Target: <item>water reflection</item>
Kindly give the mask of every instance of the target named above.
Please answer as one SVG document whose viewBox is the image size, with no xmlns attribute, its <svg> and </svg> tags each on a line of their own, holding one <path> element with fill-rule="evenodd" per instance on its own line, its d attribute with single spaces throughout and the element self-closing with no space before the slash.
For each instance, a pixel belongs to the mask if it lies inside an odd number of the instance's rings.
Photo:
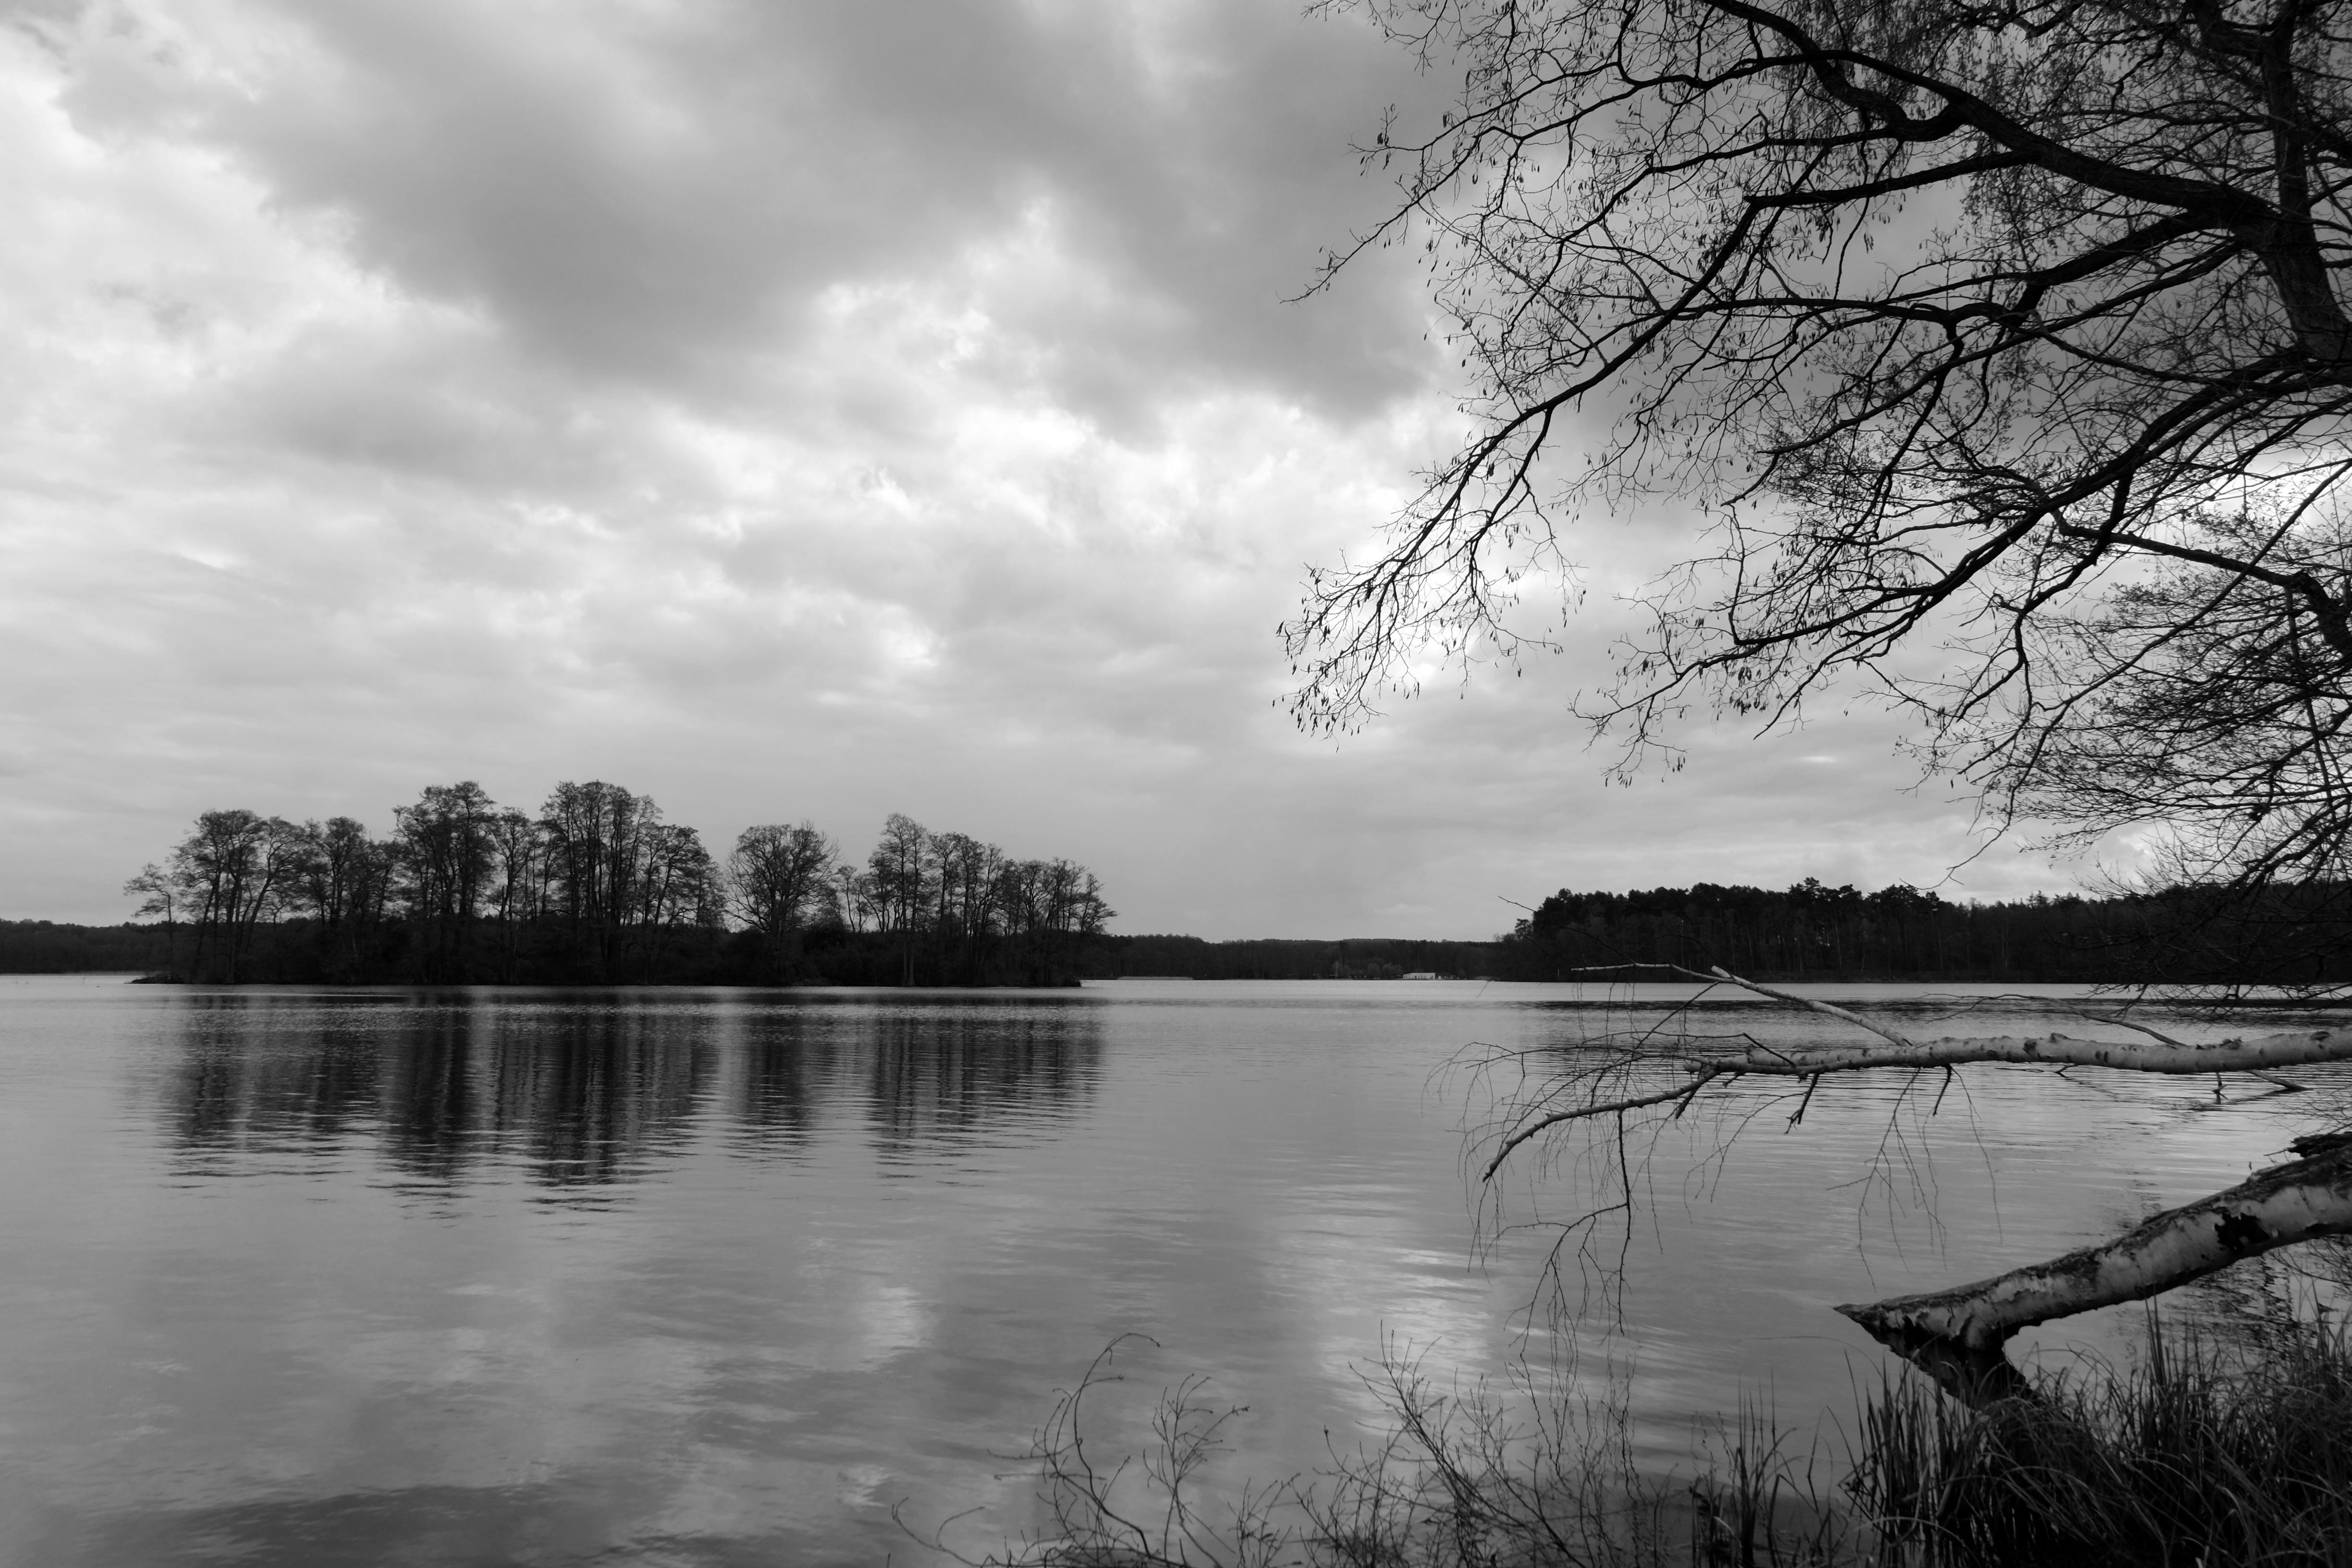
<svg viewBox="0 0 2352 1568">
<path fill-rule="evenodd" d="M 382 1145 L 385 1157 L 402 1171 L 424 1181 L 456 1181 L 476 1149 L 475 1131 L 481 1123 L 484 1098 L 477 1089 L 475 1065 L 479 1057 L 473 1037 L 478 1022 L 467 1013 L 452 1010 L 428 1013 L 404 1032 L 406 1047 L 379 1054 L 384 1089 Z"/>
<path fill-rule="evenodd" d="M 1012 1012 L 978 1010 L 941 1019 L 910 1012 L 883 1019 L 874 1033 L 868 1060 L 866 1096 L 874 1142 L 878 1148 L 899 1156 L 937 1142 L 987 1143 L 1064 1114 L 1092 1088 L 1101 1049 L 1099 1009 L 1087 1007 Z"/>
<path fill-rule="evenodd" d="M 825 1086 L 837 1079 L 845 1048 L 855 1048 L 837 1026 L 824 1026 L 818 1017 L 802 1012 L 769 1013 L 743 1031 L 739 1055 L 742 1064 L 736 1086 L 729 1142 L 735 1152 L 757 1157 L 795 1157 L 805 1153 L 818 1122 L 817 1109 Z"/>
<path fill-rule="evenodd" d="M 1172 984 L 1073 994 L 614 992 L 37 992 L 0 1017 L 0 1320 L 2 1563 L 652 1561 L 690 1564 L 909 1561 L 889 1505 L 908 1499 L 924 1525 L 972 1508 L 976 1546 L 1034 1524 L 1030 1478 L 1006 1462 L 1071 1377 L 1112 1338 L 1143 1330 L 1168 1349 L 1130 1367 L 1140 1442 L 1154 1390 L 1194 1371 L 1254 1414 L 1234 1425 L 1218 1486 L 1309 1468 L 1373 1411 L 1356 1371 L 1391 1344 L 1475 1377 L 1499 1372 L 1527 1321 L 1546 1234 L 1513 1234 L 1475 1262 L 1460 1163 L 1463 1079 L 1430 1077 L 1465 1040 L 1536 1049 L 1634 1015 L 1551 1006 L 1558 993 L 1381 984 Z M 1893 1089 L 1827 1094 L 1792 1134 L 1761 1121 L 1684 1202 L 1671 1184 L 1730 1129 L 1674 1124 L 1612 1319 L 1581 1325 L 1585 1366 L 1630 1369 L 1645 1459 L 1687 1465 L 1692 1425 L 1760 1386 L 1792 1424 L 1843 1412 L 1882 1359 L 1828 1304 L 1943 1286 L 2110 1235 L 2145 1212 L 2228 1184 L 2299 1131 L 2315 1094 L 2213 1111 L 2207 1086 L 2118 1086 L 1989 1070 L 1924 1126 L 1954 1156 L 1934 1172 L 1940 1226 L 1862 1227 L 1857 1180 L 1886 1161 Z M 1777 1040 L 1822 1031 L 1807 1016 L 1759 1008 L 1705 1021 Z M 2121 1347 L 2137 1336 L 2137 1310 L 2048 1341 Z M 1513 1197 L 1541 1218 L 1572 1197 L 1559 1167 Z M 2272 1310 L 2281 1282 L 2224 1275 L 2242 1316 Z M 1129 1452 L 1127 1428 L 1108 1424 L 1104 1452 Z"/>
<path fill-rule="evenodd" d="M 691 1138 L 696 1113 L 714 1076 L 715 1045 L 707 1016 L 610 1004 L 555 1011 L 489 1006 L 476 1011 L 477 1036 L 487 1037 L 485 1097 L 490 1110 L 485 1131 L 497 1143 L 517 1151 L 538 1179 L 555 1187 L 597 1186 L 628 1179 L 649 1164 L 673 1158 Z"/>
<path fill-rule="evenodd" d="M 676 996 L 642 993 L 478 993 L 374 997 L 276 993 L 192 994 L 176 1016 L 177 1049 L 164 1095 L 166 1125 L 183 1173 L 211 1175 L 277 1169 L 269 1156 L 320 1157 L 366 1148 L 409 1180 L 455 1184 L 491 1163 L 516 1166 L 549 1190 L 604 1189 L 673 1163 L 706 1128 L 731 1152 L 754 1159 L 799 1158 L 835 1122 L 889 1157 L 1024 1143 L 1068 1121 L 1096 1091 L 1103 1055 L 1102 1008 L 1077 998 L 837 998 L 815 1006 L 803 997 Z"/>
<path fill-rule="evenodd" d="M 181 1066 L 168 1101 L 177 1148 L 201 1159 L 235 1151 L 294 1151 L 341 1142 L 353 1123 L 374 1113 L 380 1068 L 372 1041 L 325 1035 L 315 1039 L 309 1049 L 289 1049 L 286 1041 L 257 1025 L 280 1021 L 253 1005 L 257 997 L 194 996 L 184 1022 Z"/>
</svg>

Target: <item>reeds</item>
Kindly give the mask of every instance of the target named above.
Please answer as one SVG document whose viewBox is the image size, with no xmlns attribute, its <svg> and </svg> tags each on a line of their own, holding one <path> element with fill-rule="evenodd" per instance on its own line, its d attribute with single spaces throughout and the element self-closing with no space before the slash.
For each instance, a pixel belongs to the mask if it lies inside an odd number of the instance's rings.
<svg viewBox="0 0 2352 1568">
<path fill-rule="evenodd" d="M 2352 1568 L 2352 1344 L 2326 1327 L 2281 1330 L 2247 1344 L 2160 1332 L 2152 1315 L 2145 1348 L 2132 1364 L 2036 1380 L 2033 1395 L 1970 1412 L 1906 1375 L 1864 1394 L 1843 1465 L 1795 1447 L 1767 1412 L 1746 1405 L 1703 1434 L 1696 1479 L 1659 1474 L 1637 1463 L 1622 1387 L 1594 1398 L 1571 1381 L 1441 1387 L 1411 1359 L 1390 1358 L 1371 1379 L 1389 1418 L 1382 1436 L 1307 1478 L 1248 1489 L 1213 1510 L 1198 1490 L 1232 1412 L 1207 1407 L 1194 1381 L 1161 1396 L 1151 1451 L 1103 1470 L 1086 1444 L 1081 1419 L 1113 1381 L 1109 1352 L 1059 1402 L 1032 1452 L 1050 1526 L 1036 1539 L 965 1562 L 1036 1568 Z"/>
<path fill-rule="evenodd" d="M 1904 1567 L 2123 1568 L 2143 1564 L 2244 1568 L 2352 1568 L 2352 1353 L 2342 1333 L 2321 1328 L 2284 1329 L 2252 1344 L 2225 1345 L 2191 1334 L 2168 1338 L 2154 1321 L 2135 1365 L 2041 1381 L 2032 1399 L 2005 1401 L 1978 1413 L 1956 1407 L 1915 1379 L 1887 1384 L 1864 1403 L 1847 1504 L 1874 1537 L 1874 1561 Z"/>
</svg>

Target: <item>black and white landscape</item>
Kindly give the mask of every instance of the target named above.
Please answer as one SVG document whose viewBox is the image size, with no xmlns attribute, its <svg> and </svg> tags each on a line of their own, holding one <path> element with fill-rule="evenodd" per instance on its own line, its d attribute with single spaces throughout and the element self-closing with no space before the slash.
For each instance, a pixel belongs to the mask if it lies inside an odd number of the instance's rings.
<svg viewBox="0 0 2352 1568">
<path fill-rule="evenodd" d="M 2352 1552 L 2352 58 L 2345 0 L 1880 5 L 1853 0 L 22 0 L 0 16 L 0 1563 L 992 1563 L 1046 1568 L 2342 1563 Z"/>
</svg>

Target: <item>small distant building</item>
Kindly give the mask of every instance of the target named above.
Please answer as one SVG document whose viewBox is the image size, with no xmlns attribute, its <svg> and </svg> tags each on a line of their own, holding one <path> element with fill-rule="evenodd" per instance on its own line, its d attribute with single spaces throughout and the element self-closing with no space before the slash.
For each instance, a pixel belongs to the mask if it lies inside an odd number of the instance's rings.
<svg viewBox="0 0 2352 1568">
<path fill-rule="evenodd" d="M 1440 975 L 1436 972 L 1408 972 L 1402 975 L 1402 979 L 1408 981 L 1430 981 L 1439 979 Z"/>
</svg>

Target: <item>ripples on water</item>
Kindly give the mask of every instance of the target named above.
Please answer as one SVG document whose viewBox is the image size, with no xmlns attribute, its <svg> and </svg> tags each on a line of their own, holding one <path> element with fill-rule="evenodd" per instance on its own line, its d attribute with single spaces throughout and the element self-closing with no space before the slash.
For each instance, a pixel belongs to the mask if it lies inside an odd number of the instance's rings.
<svg viewBox="0 0 2352 1568">
<path fill-rule="evenodd" d="M 1479 1268 L 1459 1133 L 1476 1086 L 1437 1069 L 1467 1044 L 1558 1048 L 1650 1013 L 1562 987 L 1316 984 L 1126 984 L 1072 993 L 188 992 L 76 976 L 0 984 L 0 1561 L 16 1564 L 919 1562 L 887 1514 L 903 1499 L 924 1521 L 977 1508 L 961 1539 L 980 1548 L 1032 1522 L 1029 1479 L 1008 1458 L 1091 1356 L 1118 1333 L 1150 1332 L 1164 1347 L 1128 1366 L 1141 1391 L 1198 1371 L 1253 1412 L 1236 1425 L 1228 1479 L 1294 1474 L 1376 1411 L 1358 1377 L 1388 1336 L 1475 1374 L 1515 1355 L 1547 1234 L 1514 1234 Z M 2072 1246 L 2236 1178 L 2333 1109 L 2293 1100 L 2206 1113 L 2197 1085 L 2116 1084 L 2003 1070 L 1974 1074 L 1935 1118 L 1903 1079 L 1823 1096 L 1794 1132 L 1768 1112 L 1718 1161 L 1720 1121 L 1678 1128 L 1656 1149 L 1612 1316 L 1580 1331 L 1585 1369 L 1631 1366 L 1647 1449 L 1664 1462 L 1687 1450 L 1690 1418 L 1759 1391 L 1789 1419 L 1839 1410 L 1880 1358 L 1827 1304 L 1953 1282 Z M 1504 1219 L 1556 1215 L 1571 1157 L 1547 1181 L 1524 1162 L 1504 1189 Z M 1818 1037 L 1816 1020 L 1748 1004 L 1706 1020 L 1770 1037 Z M 1998 1005 L 1958 1032 L 2050 1025 Z M 1952 1000 L 1884 994 L 1910 1027 Z M 2113 1345 L 2119 1321 L 2074 1325 L 2072 1339 Z"/>
</svg>

